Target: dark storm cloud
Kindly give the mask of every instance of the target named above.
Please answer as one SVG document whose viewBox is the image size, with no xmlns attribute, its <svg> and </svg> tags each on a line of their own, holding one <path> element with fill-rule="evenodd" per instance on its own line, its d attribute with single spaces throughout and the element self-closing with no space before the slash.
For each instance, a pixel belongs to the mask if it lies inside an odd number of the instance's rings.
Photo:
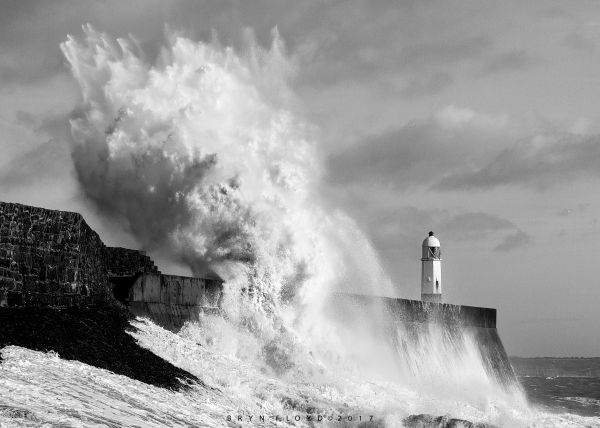
<svg viewBox="0 0 600 428">
<path fill-rule="evenodd" d="M 484 189 L 504 185 L 514 185 L 531 186 L 542 189 L 568 182 L 568 180 L 582 178 L 588 176 L 600 177 L 600 136 L 584 137 L 572 137 L 539 144 L 534 141 L 522 142 L 504 150 L 483 166 L 470 171 L 459 172 L 450 174 L 435 184 L 434 188 L 440 190 L 455 190 Z"/>
<path fill-rule="evenodd" d="M 526 245 L 531 242 L 531 237 L 524 232 L 519 230 L 514 233 L 507 235 L 501 243 L 494 248 L 494 251 L 502 251 L 507 252 Z"/>
<path fill-rule="evenodd" d="M 517 50 L 503 53 L 493 57 L 485 64 L 481 73 L 483 75 L 488 75 L 503 72 L 515 71 L 527 68 L 538 64 L 542 62 L 542 60 L 522 50 Z"/>
<path fill-rule="evenodd" d="M 414 186 L 429 186 L 445 176 L 465 169 L 466 165 L 479 165 L 499 150 L 495 145 L 505 145 L 505 134 L 497 132 L 498 127 L 502 128 L 505 119 L 481 115 L 469 110 L 450 106 L 437 114 L 418 122 L 413 122 L 400 128 L 367 137 L 353 146 L 330 156 L 328 160 L 329 181 L 334 184 L 355 184 L 365 186 L 375 185 L 387 188 L 404 189 Z"/>
<path fill-rule="evenodd" d="M 411 124 L 400 129 L 380 135 L 370 137 L 354 147 L 332 156 L 329 160 L 329 169 L 330 179 L 334 184 L 358 182 L 403 188 L 416 184 L 428 183 L 433 177 L 432 172 L 447 171 L 448 166 L 454 164 L 462 158 L 461 142 L 444 144 L 444 139 L 437 128 L 418 124 Z"/>
<path fill-rule="evenodd" d="M 458 109 L 450 119 L 459 122 L 447 124 L 435 117 L 391 131 L 369 137 L 342 152 L 330 156 L 328 160 L 329 182 L 334 185 L 376 186 L 389 189 L 403 190 L 417 186 L 440 191 L 488 189 L 504 185 L 513 185 L 544 189 L 587 177 L 600 177 L 600 135 L 582 136 L 570 134 L 517 137 L 503 131 L 498 132 L 493 127 L 506 125 L 497 125 L 493 118 L 483 117 L 478 124 L 476 113 Z M 475 116 L 463 118 L 462 114 Z"/>
</svg>

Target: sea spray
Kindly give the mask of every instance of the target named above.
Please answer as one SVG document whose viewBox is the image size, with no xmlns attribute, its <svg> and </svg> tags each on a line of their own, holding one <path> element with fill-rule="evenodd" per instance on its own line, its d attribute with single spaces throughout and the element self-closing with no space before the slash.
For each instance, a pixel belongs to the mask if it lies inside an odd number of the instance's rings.
<svg viewBox="0 0 600 428">
<path fill-rule="evenodd" d="M 149 250 L 168 248 L 178 261 L 188 264 L 196 275 L 213 268 L 228 281 L 227 291 L 236 298 L 241 294 L 255 302 L 254 310 L 264 312 L 265 316 L 305 324 L 307 317 L 297 318 L 295 309 L 314 305 L 333 287 L 369 290 L 374 282 L 380 290 L 392 289 L 369 242 L 347 216 L 325 205 L 317 192 L 323 165 L 310 127 L 292 113 L 288 81 L 294 63 L 286 57 L 284 45 L 275 31 L 271 48 L 265 51 L 249 39 L 244 55 L 214 43 L 204 43 L 173 35 L 153 63 L 144 60 L 133 38 L 116 40 L 85 25 L 83 41 L 70 37 L 61 47 L 82 90 L 82 102 L 71 120 L 74 165 L 84 192 L 107 214 L 127 221 L 134 236 Z"/>
<path fill-rule="evenodd" d="M 44 426 L 102 427 L 107 426 L 136 426 L 159 427 L 166 426 L 247 427 L 262 426 L 259 417 L 264 416 L 270 426 L 291 426 L 283 420 L 287 417 L 301 416 L 302 420 L 296 426 L 350 427 L 369 426 L 358 422 L 343 424 L 336 421 L 339 416 L 369 419 L 373 415 L 377 427 L 401 427 L 406 416 L 422 414 L 446 415 L 472 421 L 482 421 L 508 427 L 598 427 L 598 419 L 566 414 L 550 414 L 527 408 L 508 407 L 500 400 L 491 399 L 486 406 L 473 404 L 459 396 L 442 399 L 423 394 L 412 388 L 393 382 L 375 382 L 324 375 L 321 382 L 312 382 L 300 377 L 283 379 L 266 375 L 256 364 L 240 360 L 219 347 L 227 342 L 210 344 L 204 343 L 206 333 L 201 324 L 190 324 L 179 335 L 166 331 L 145 319 L 133 323 L 138 330 L 133 334 L 141 345 L 150 349 L 155 353 L 203 379 L 207 386 L 195 386 L 189 391 L 175 392 L 153 386 L 75 361 L 62 360 L 54 352 L 44 353 L 13 346 L 3 348 L 0 372 L 0 406 L 0 425 L 9 427 Z M 306 415 L 326 417 L 320 424 L 309 423 Z"/>
</svg>

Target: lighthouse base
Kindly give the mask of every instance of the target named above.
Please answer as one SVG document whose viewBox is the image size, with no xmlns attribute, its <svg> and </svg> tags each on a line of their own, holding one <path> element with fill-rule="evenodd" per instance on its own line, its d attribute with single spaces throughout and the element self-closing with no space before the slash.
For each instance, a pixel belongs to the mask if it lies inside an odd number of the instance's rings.
<svg viewBox="0 0 600 428">
<path fill-rule="evenodd" d="M 436 294 L 422 294 L 421 296 L 421 300 L 425 302 L 442 303 L 442 294 L 438 293 Z"/>
</svg>

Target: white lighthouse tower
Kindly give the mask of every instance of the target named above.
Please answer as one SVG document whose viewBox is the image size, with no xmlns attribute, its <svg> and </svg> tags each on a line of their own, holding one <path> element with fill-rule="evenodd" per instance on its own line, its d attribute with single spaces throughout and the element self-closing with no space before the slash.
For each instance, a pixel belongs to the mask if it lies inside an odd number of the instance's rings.
<svg viewBox="0 0 600 428">
<path fill-rule="evenodd" d="M 435 237 L 433 232 L 429 232 L 429 236 L 423 241 L 422 248 L 422 259 L 421 301 L 441 303 L 442 299 L 441 263 L 441 253 L 439 240 Z"/>
</svg>

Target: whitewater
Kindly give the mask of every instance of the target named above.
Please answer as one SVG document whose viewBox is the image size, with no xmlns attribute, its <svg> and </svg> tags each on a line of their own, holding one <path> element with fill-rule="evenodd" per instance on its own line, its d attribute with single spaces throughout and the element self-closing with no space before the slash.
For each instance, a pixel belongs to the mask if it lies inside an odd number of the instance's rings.
<svg viewBox="0 0 600 428">
<path fill-rule="evenodd" d="M 450 336 L 432 324 L 416 338 L 399 325 L 395 341 L 382 341 L 367 321 L 364 329 L 350 329 L 329 317 L 325 297 L 334 291 L 393 296 L 394 286 L 381 266 L 375 250 L 351 218 L 328 202 L 321 192 L 324 163 L 317 130 L 302 119 L 291 81 L 302 70 L 275 30 L 270 48 L 259 47 L 249 32 L 243 49 L 224 46 L 216 39 L 207 44 L 171 32 L 156 55 L 145 51 L 133 36 L 117 39 L 84 25 L 84 37 L 69 36 L 61 47 L 82 95 L 70 118 L 72 161 L 83 193 L 106 217 L 122 223 L 145 250 L 166 252 L 196 276 L 214 270 L 225 280 L 222 316 L 202 315 L 199 323 L 188 323 L 177 333 L 166 330 L 143 318 L 133 321 L 131 334 L 141 346 L 199 378 L 202 383 L 172 392 L 75 361 L 65 361 L 53 352 L 43 353 L 13 346 L 3 348 L 0 369 L 0 426 L 144 426 L 267 426 L 400 427 L 409 415 L 429 414 L 506 427 L 600 426 L 600 419 L 544 412 L 529 405 L 519 384 L 504 384 L 487 371 L 473 337 L 466 331 Z"/>
<path fill-rule="evenodd" d="M 560 415 L 548 414 L 530 407 L 520 399 L 503 394 L 489 395 L 482 393 L 479 399 L 468 400 L 458 395 L 442 396 L 425 392 L 416 386 L 382 380 L 370 381 L 349 370 L 321 367 L 317 376 L 295 371 L 284 376 L 273 376 L 262 366 L 246 356 L 252 339 L 229 328 L 222 328 L 215 337 L 198 324 L 187 324 L 178 335 L 165 330 L 141 318 L 133 324 L 139 329 L 134 335 L 140 344 L 165 359 L 199 377 L 205 385 L 197 385 L 186 391 L 174 392 L 152 386 L 75 361 L 64 361 L 52 352 L 44 353 L 11 346 L 2 350 L 3 361 L 0 367 L 0 426 L 70 426 L 74 427 L 127 426 L 159 427 L 166 426 L 203 426 L 212 427 L 235 426 L 356 426 L 401 427 L 403 419 L 410 415 L 425 413 L 440 415 L 510 427 L 561 427 L 598 426 L 598 419 L 565 414 Z M 360 425 L 359 418 L 368 421 L 373 416 L 374 424 Z M 212 320 L 218 325 L 223 320 Z"/>
</svg>

